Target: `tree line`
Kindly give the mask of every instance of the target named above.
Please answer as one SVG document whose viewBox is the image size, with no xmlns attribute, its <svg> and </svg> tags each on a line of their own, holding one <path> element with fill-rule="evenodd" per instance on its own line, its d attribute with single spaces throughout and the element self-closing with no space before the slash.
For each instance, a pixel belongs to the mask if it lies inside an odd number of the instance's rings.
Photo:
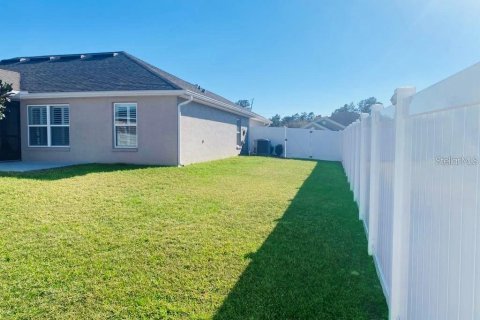
<svg viewBox="0 0 480 320">
<path fill-rule="evenodd" d="M 283 116 L 283 117 L 277 114 L 270 118 L 272 128 L 273 127 L 282 127 L 284 126 L 292 128 L 299 128 L 304 126 L 311 122 L 321 118 L 321 116 L 319 113 L 318 115 L 313 112 L 304 112 L 300 113 L 296 113 L 292 115 Z M 381 103 L 374 97 L 369 97 L 371 98 L 364 99 L 360 101 L 356 104 L 352 102 L 343 105 L 343 106 L 336 109 L 332 112 L 330 116 L 335 116 L 335 115 L 343 112 L 362 113 L 371 113 L 371 108 L 374 104 Z"/>
</svg>

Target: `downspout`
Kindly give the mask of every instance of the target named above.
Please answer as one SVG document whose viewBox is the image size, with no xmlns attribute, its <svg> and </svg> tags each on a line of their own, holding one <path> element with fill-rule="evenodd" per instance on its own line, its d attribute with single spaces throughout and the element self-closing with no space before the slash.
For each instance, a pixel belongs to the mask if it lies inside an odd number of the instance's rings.
<svg viewBox="0 0 480 320">
<path fill-rule="evenodd" d="M 182 165 L 181 158 L 181 120 L 182 114 L 181 107 L 190 103 L 193 101 L 193 95 L 190 95 L 189 99 L 185 101 L 178 104 L 177 115 L 177 161 L 177 165 L 180 166 Z"/>
</svg>

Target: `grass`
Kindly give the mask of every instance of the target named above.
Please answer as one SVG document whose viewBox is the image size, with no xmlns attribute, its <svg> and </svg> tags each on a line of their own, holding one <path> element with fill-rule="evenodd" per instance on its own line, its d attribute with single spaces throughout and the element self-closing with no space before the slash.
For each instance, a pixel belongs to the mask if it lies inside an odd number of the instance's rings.
<svg viewBox="0 0 480 320">
<path fill-rule="evenodd" d="M 143 167 L 119 165 L 88 165 L 24 174 L 0 174 L 0 319 L 234 319 L 383 319 L 387 317 L 387 309 L 371 258 L 366 252 L 367 245 L 364 233 L 341 167 L 338 163 L 247 157 L 242 157 L 179 168 Z"/>
</svg>

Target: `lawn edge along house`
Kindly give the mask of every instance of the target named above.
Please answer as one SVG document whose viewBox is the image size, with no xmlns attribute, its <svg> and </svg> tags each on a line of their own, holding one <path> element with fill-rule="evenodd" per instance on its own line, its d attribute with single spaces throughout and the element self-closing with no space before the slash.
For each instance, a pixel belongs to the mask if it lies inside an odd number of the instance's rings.
<svg viewBox="0 0 480 320">
<path fill-rule="evenodd" d="M 182 165 L 234 156 L 246 149 L 248 130 L 251 126 L 263 126 L 269 123 L 267 119 L 224 98 L 172 75 L 124 52 L 108 52 L 104 53 L 94 53 L 13 58 L 0 61 L 0 79 L 13 84 L 15 91 L 4 120 L 0 120 L 0 160 L 15 160 L 82 163 L 125 163 L 167 165 Z"/>
</svg>

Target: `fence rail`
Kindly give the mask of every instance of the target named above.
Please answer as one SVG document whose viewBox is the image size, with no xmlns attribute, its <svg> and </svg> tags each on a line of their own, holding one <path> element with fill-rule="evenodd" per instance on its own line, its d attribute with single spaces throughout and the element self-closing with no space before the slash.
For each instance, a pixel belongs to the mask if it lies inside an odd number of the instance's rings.
<svg viewBox="0 0 480 320">
<path fill-rule="evenodd" d="M 415 94 L 415 88 L 400 88 L 396 90 L 390 107 L 374 106 L 371 115 L 364 115 L 356 122 L 347 127 L 343 132 L 342 162 L 368 236 L 369 252 L 373 256 L 389 307 L 390 319 L 480 319 L 480 236 L 479 232 L 480 192 L 480 63 Z"/>
</svg>

